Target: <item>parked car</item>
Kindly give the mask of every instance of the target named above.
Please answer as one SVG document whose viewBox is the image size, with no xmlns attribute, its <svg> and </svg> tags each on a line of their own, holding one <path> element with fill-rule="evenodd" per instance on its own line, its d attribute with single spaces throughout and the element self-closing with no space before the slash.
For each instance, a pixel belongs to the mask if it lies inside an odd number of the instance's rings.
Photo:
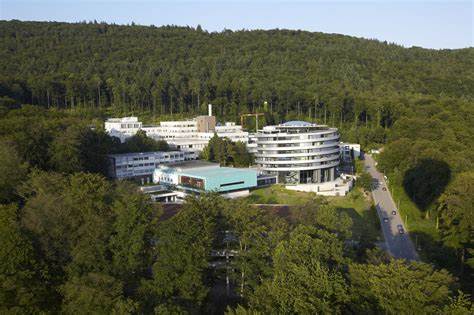
<svg viewBox="0 0 474 315">
<path fill-rule="evenodd" d="M 384 219 L 383 217 L 383 222 L 387 223 L 389 220 L 386 216 Z"/>
<path fill-rule="evenodd" d="M 396 215 L 397 213 L 395 210 L 391 212 L 392 215 Z"/>
<path fill-rule="evenodd" d="M 385 191 L 388 189 L 385 187 L 383 187 L 382 190 Z"/>
</svg>

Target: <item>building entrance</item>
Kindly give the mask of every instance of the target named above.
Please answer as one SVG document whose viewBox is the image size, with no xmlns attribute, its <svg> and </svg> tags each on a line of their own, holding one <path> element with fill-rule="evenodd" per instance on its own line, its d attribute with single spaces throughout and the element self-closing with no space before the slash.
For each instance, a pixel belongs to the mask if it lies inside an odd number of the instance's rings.
<svg viewBox="0 0 474 315">
<path fill-rule="evenodd" d="M 313 176 L 314 171 L 312 170 L 306 170 L 304 171 L 300 171 L 300 180 L 299 182 L 304 184 L 309 183 L 314 183 Z"/>
</svg>

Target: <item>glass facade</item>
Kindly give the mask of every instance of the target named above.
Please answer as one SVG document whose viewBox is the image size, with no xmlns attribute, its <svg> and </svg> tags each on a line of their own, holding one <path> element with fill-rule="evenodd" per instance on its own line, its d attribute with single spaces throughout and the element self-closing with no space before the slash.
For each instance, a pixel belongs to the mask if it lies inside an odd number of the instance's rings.
<svg viewBox="0 0 474 315">
<path fill-rule="evenodd" d="M 308 183 L 318 183 L 326 181 L 334 180 L 335 169 L 339 163 L 339 135 L 337 129 L 304 122 L 292 122 L 281 125 L 266 127 L 256 135 L 257 142 L 256 162 L 264 171 L 278 175 L 278 181 L 289 184 Z"/>
</svg>

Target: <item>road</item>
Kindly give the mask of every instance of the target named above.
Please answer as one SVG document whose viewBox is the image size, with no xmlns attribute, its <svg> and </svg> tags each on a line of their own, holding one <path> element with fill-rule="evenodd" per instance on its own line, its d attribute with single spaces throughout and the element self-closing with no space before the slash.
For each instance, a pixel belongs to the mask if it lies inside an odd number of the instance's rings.
<svg viewBox="0 0 474 315">
<path fill-rule="evenodd" d="M 387 251 L 395 258 L 411 260 L 419 260 L 418 255 L 405 227 L 387 186 L 383 174 L 377 171 L 373 157 L 367 154 L 366 153 L 364 162 L 366 171 L 374 178 L 374 182 L 377 183 L 372 191 L 372 194 L 377 211 L 379 217 Z M 404 233 L 400 235 L 398 226 L 402 226 Z M 392 211 L 396 211 L 396 215 L 392 215 Z M 388 218 L 388 222 L 384 222 L 384 218 Z"/>
</svg>

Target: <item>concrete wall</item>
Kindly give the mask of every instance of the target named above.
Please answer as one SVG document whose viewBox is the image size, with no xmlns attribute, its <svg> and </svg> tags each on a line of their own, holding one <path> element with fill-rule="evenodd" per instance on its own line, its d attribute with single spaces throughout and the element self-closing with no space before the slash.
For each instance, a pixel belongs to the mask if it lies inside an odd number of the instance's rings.
<svg viewBox="0 0 474 315">
<path fill-rule="evenodd" d="M 197 128 L 197 132 L 210 132 L 215 130 L 216 122 L 216 117 L 214 116 L 199 116 L 197 117 L 196 118 Z"/>
<path fill-rule="evenodd" d="M 313 192 L 318 195 L 331 196 L 344 196 L 352 189 L 353 185 L 353 180 L 349 177 L 347 181 L 342 180 L 341 178 L 337 178 L 336 180 L 328 182 L 317 184 L 309 184 L 287 185 L 285 189 L 291 190 L 307 192 Z"/>
</svg>

